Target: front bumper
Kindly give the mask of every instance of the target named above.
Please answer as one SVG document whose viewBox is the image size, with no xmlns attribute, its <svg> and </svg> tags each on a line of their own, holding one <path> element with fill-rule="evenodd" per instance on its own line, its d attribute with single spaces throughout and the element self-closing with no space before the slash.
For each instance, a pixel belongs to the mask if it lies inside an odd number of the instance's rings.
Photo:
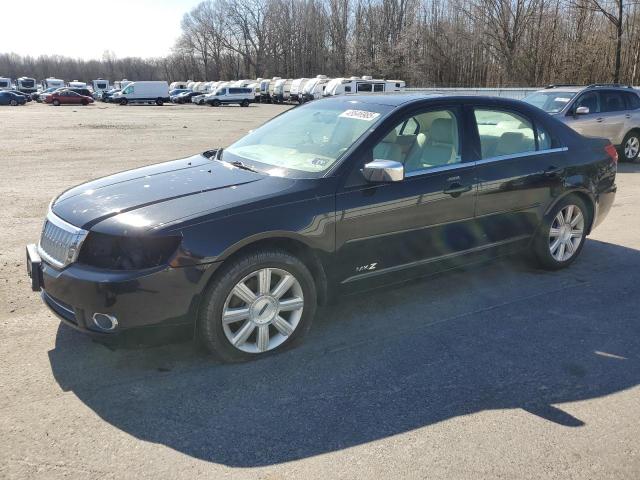
<svg viewBox="0 0 640 480">
<path fill-rule="evenodd" d="M 169 327 L 193 323 L 201 294 L 218 264 L 213 264 L 174 268 L 168 266 L 141 271 L 110 271 L 74 263 L 60 271 L 40 259 L 35 245 L 28 245 L 27 250 L 27 270 L 31 279 L 32 289 L 40 292 L 43 302 L 66 324 L 80 331 L 99 337 L 113 337 L 129 331 L 150 327 Z M 101 313 L 117 318 L 117 327 L 110 331 L 99 328 L 93 321 L 94 313 Z"/>
</svg>

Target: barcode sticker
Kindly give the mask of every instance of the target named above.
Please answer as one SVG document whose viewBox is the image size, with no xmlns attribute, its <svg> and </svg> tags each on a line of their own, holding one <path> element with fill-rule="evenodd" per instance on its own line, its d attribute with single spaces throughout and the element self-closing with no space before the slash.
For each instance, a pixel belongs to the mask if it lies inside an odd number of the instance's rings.
<svg viewBox="0 0 640 480">
<path fill-rule="evenodd" d="M 347 118 L 351 118 L 368 121 L 372 121 L 381 115 L 379 113 L 361 110 L 346 110 L 338 116 L 340 117 Z"/>
</svg>

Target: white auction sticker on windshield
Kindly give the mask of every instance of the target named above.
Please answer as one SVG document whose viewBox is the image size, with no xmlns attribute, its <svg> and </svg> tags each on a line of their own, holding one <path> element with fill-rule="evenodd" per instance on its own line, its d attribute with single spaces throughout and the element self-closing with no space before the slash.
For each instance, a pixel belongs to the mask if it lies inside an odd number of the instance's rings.
<svg viewBox="0 0 640 480">
<path fill-rule="evenodd" d="M 570 98 L 562 97 L 557 97 L 553 100 L 555 101 L 565 103 L 569 102 Z"/>
<path fill-rule="evenodd" d="M 339 117 L 348 118 L 361 119 L 359 120 L 371 121 L 375 119 L 380 116 L 380 113 L 373 112 L 361 110 L 354 110 L 350 109 L 345 111 L 339 115 Z"/>
</svg>

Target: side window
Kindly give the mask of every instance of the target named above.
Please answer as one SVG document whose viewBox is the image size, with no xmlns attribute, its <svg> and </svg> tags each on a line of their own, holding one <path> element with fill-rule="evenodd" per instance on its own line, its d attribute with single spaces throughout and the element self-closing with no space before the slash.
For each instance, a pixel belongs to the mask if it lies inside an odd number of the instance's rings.
<svg viewBox="0 0 640 480">
<path fill-rule="evenodd" d="M 537 138 L 538 150 L 547 150 L 552 148 L 552 142 L 551 137 L 546 130 L 538 123 L 536 123 L 536 130 Z"/>
<path fill-rule="evenodd" d="M 601 112 L 605 113 L 610 112 L 616 112 L 625 110 L 625 105 L 623 97 L 621 92 L 617 91 L 605 91 L 600 93 L 601 103 Z"/>
<path fill-rule="evenodd" d="M 373 158 L 398 161 L 404 164 L 406 174 L 461 162 L 459 151 L 459 142 L 458 123 L 455 113 L 449 110 L 435 110 L 425 112 L 403 120 L 392 129 L 373 149 Z"/>
<path fill-rule="evenodd" d="M 474 112 L 481 145 L 482 159 L 535 151 L 536 145 L 534 130 L 531 122 L 520 114 L 498 110 L 477 108 Z"/>
<path fill-rule="evenodd" d="M 351 86 L 345 86 L 345 93 L 351 93 Z"/>
<path fill-rule="evenodd" d="M 357 91 L 360 92 L 371 92 L 372 90 L 372 85 L 367 83 L 358 83 L 357 86 Z"/>
<path fill-rule="evenodd" d="M 624 92 L 624 96 L 626 100 L 627 108 L 630 110 L 635 110 L 639 108 L 640 108 L 640 98 L 637 93 L 628 92 Z"/>
<path fill-rule="evenodd" d="M 384 85 L 382 84 L 374 84 L 374 92 L 383 92 L 384 90 Z"/>
<path fill-rule="evenodd" d="M 573 108 L 571 114 L 579 107 L 583 106 L 589 108 L 589 113 L 591 114 L 600 112 L 600 106 L 599 97 L 596 92 L 591 92 L 583 94 L 579 97 L 575 103 Z"/>
</svg>

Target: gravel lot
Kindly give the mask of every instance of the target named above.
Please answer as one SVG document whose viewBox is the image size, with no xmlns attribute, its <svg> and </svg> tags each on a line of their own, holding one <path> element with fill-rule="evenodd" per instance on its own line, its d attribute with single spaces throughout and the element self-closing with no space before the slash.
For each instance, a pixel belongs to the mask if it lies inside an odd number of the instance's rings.
<svg viewBox="0 0 640 480">
<path fill-rule="evenodd" d="M 343 300 L 322 310 L 308 339 L 300 348 L 254 363 L 228 366 L 217 364 L 190 344 L 112 351 L 61 325 L 29 289 L 24 266 L 24 244 L 37 240 L 49 200 L 66 187 L 121 170 L 181 157 L 228 143 L 287 107 L 265 105 L 213 108 L 191 106 L 119 107 L 99 103 L 89 107 L 54 107 L 32 104 L 19 108 L 0 108 L 0 199 L 0 326 L 0 478 L 192 479 L 197 478 L 479 478 L 636 479 L 640 477 L 640 299 L 640 165 L 620 164 L 617 201 L 607 220 L 590 237 L 579 260 L 570 269 L 556 273 L 537 271 L 516 258 Z"/>
</svg>

